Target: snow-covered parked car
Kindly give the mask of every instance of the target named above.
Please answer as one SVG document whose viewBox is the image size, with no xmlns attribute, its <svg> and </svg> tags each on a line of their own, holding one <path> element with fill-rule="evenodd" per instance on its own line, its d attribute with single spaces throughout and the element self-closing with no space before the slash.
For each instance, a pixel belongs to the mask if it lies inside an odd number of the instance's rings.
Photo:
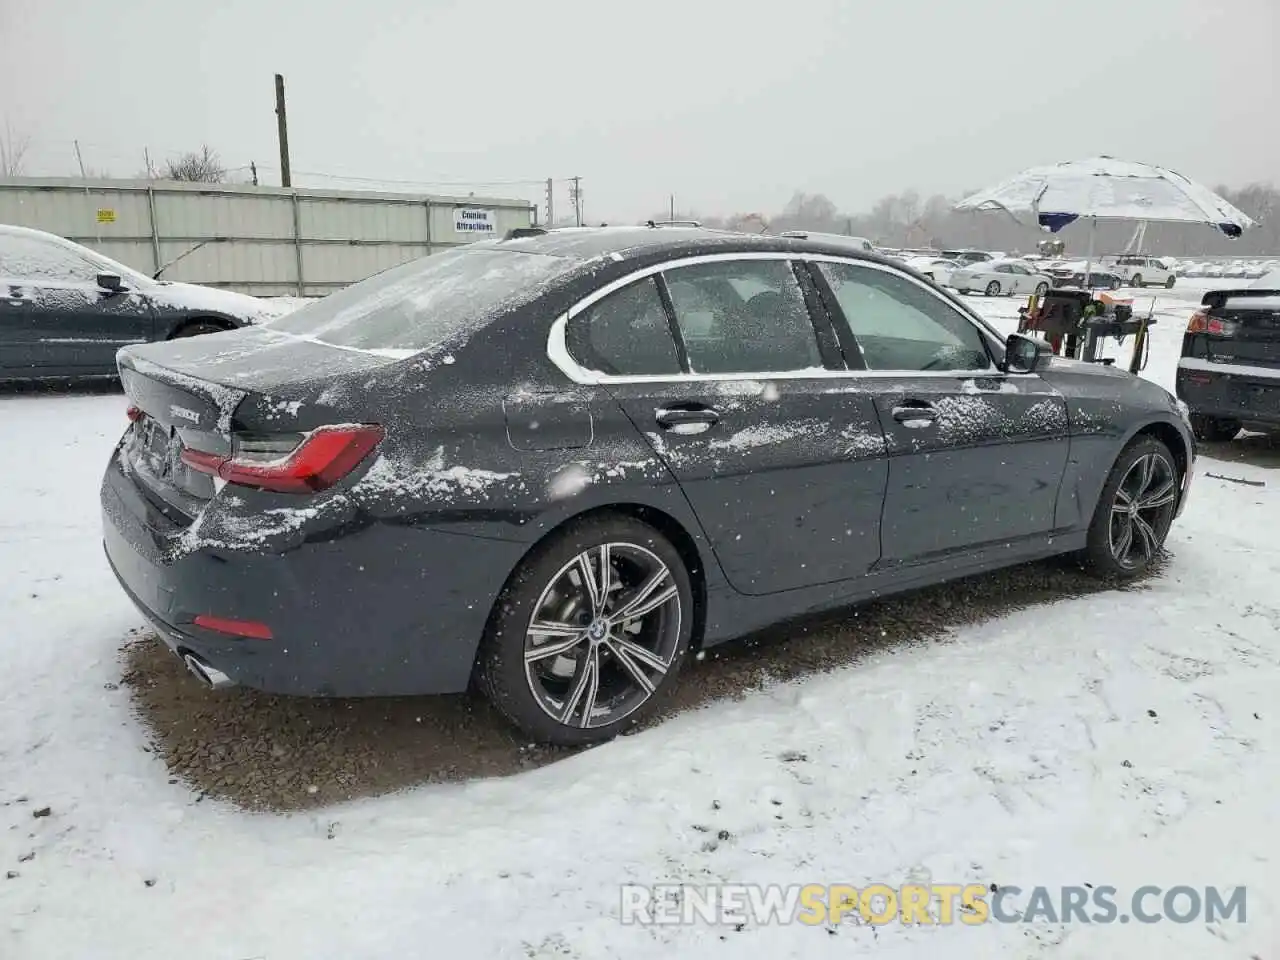
<svg viewBox="0 0 1280 960">
<path fill-rule="evenodd" d="M 1193 475 L 1194 443 L 1173 398 L 1160 386 L 1109 366 L 1061 361 L 1043 341 L 998 332 L 960 302 L 915 273 L 838 243 L 707 231 L 615 227 L 473 243 L 395 267 L 263 326 L 212 337 L 126 348 L 119 359 L 130 424 L 105 469 L 101 491 L 106 557 L 132 599 L 202 683 L 323 697 L 459 693 L 475 682 L 533 740 L 578 745 L 619 734 L 662 700 L 688 658 L 725 640 L 798 616 L 1054 554 L 1079 551 L 1087 567 L 1107 578 L 1133 579 L 1156 560 Z"/>
<path fill-rule="evenodd" d="M 1055 287 L 1069 287 L 1083 289 L 1087 281 L 1089 289 L 1118 289 L 1124 285 L 1124 277 L 1116 268 L 1098 264 L 1089 264 L 1081 259 L 1073 261 L 1058 261 L 1043 268 L 1052 278 Z"/>
<path fill-rule="evenodd" d="M 1176 281 L 1175 263 L 1169 258 L 1136 255 L 1112 255 L 1101 257 L 1099 263 L 1121 275 L 1126 285 L 1139 288 L 1149 286 L 1173 287 Z"/>
<path fill-rule="evenodd" d="M 1052 279 L 1048 274 L 1035 271 L 1030 264 L 1017 260 L 995 260 L 969 266 L 952 274 L 949 284 L 961 293 L 979 291 L 988 296 L 1035 294 L 1042 296 L 1053 287 Z"/>
<path fill-rule="evenodd" d="M 938 257 L 914 256 L 905 260 L 905 265 L 917 271 L 940 285 L 950 285 L 951 277 L 955 271 L 962 269 L 962 265 L 956 261 Z"/>
<path fill-rule="evenodd" d="M 229 330 L 269 319 L 273 314 L 266 302 L 251 296 L 197 285 L 152 279 L 79 244 L 48 233 L 28 228 L 0 225 L 0 380 L 116 376 L 116 351 L 125 346 Z"/>
</svg>

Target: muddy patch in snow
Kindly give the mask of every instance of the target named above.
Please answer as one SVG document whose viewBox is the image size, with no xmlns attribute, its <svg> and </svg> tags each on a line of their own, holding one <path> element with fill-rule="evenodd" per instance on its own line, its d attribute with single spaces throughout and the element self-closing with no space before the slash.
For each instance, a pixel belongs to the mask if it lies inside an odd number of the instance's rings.
<svg viewBox="0 0 1280 960">
<path fill-rule="evenodd" d="M 151 742 L 146 747 L 164 760 L 172 776 L 187 782 L 198 797 L 222 797 L 246 808 L 264 810 L 312 808 L 435 782 L 454 782 L 517 773 L 570 755 L 573 751 L 532 746 L 477 695 L 359 700 L 325 700 L 270 696 L 246 690 L 209 691 L 189 676 L 178 660 L 155 638 L 143 633 L 129 637 L 124 647 L 125 679 Z M 948 630 L 1022 608 L 1107 589 L 1065 561 L 1046 561 L 932 588 L 718 646 L 687 665 L 663 710 L 641 726 L 652 726 L 677 713 L 723 699 L 739 698 L 752 689 L 828 671 L 904 645 L 937 642 Z"/>
</svg>

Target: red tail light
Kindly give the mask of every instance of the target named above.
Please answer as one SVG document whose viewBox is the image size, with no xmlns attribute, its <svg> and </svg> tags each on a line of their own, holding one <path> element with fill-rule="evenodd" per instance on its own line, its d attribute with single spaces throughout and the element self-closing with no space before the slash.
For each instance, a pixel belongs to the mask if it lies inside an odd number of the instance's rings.
<svg viewBox="0 0 1280 960">
<path fill-rule="evenodd" d="M 375 425 L 332 425 L 318 428 L 303 436 L 300 441 L 291 438 L 283 441 L 273 438 L 233 441 L 233 453 L 229 456 L 208 453 L 189 448 L 183 451 L 182 460 L 193 469 L 219 477 L 229 483 L 287 493 L 311 493 L 331 487 L 348 474 L 380 443 L 384 434 L 382 427 Z M 274 446 L 275 459 L 262 459 Z"/>
<path fill-rule="evenodd" d="M 136 422 L 144 416 L 144 412 L 138 407 L 134 405 L 128 405 L 126 412 L 126 416 L 130 422 Z"/>
<path fill-rule="evenodd" d="M 1237 329 L 1237 324 L 1209 316 L 1206 310 L 1200 310 L 1192 315 L 1187 325 L 1186 332 L 1191 333 L 1204 333 L 1221 336 L 1233 336 Z"/>
<path fill-rule="evenodd" d="M 252 639 L 269 640 L 273 639 L 273 633 L 269 626 L 263 623 L 255 621 L 245 621 L 211 615 L 202 614 L 193 617 L 193 623 L 205 629 L 232 636 Z"/>
</svg>

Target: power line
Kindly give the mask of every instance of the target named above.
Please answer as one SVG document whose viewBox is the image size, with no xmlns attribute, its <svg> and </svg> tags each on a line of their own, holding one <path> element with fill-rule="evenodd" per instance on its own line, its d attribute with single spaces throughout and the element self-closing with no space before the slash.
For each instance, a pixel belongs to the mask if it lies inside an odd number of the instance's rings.
<svg viewBox="0 0 1280 960">
<path fill-rule="evenodd" d="M 376 184 L 389 184 L 409 186 L 538 186 L 545 184 L 545 179 L 445 180 L 416 180 L 368 177 L 317 171 L 293 170 L 296 175 L 327 179 Z M 259 164 L 260 169 L 278 170 L 278 168 Z"/>
</svg>

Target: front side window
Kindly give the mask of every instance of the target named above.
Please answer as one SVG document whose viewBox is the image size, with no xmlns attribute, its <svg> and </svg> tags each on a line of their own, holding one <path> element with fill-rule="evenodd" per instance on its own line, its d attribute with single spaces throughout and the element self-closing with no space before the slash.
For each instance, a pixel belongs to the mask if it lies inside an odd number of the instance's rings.
<svg viewBox="0 0 1280 960">
<path fill-rule="evenodd" d="M 99 268 L 71 248 L 34 237 L 5 235 L 0 237 L 0 277 L 33 283 L 50 282 L 95 282 Z"/>
<path fill-rule="evenodd" d="M 666 312 L 654 278 L 648 277 L 612 293 L 573 318 L 567 332 L 567 347 L 580 366 L 605 374 L 616 376 L 670 375 L 681 373 L 680 363 Z"/>
<path fill-rule="evenodd" d="M 859 265 L 839 263 L 820 263 L 819 269 L 829 285 L 858 343 L 867 369 L 877 371 L 973 371 L 990 369 L 991 362 L 982 333 L 965 316 L 938 297 L 906 277 Z"/>
<path fill-rule="evenodd" d="M 813 325 L 800 287 L 789 262 L 782 260 L 739 260 L 677 267 L 664 275 L 693 373 L 719 374 L 784 372 L 823 367 Z"/>
</svg>

